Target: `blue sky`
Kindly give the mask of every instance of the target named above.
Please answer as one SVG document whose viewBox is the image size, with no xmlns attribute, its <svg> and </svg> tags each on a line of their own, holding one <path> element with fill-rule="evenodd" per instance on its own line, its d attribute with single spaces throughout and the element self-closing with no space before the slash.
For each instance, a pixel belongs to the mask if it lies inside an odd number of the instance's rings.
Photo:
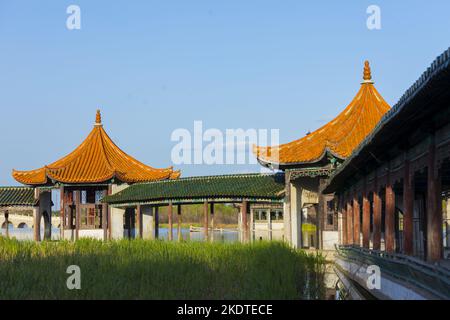
<svg viewBox="0 0 450 320">
<path fill-rule="evenodd" d="M 170 140 L 172 130 L 179 128 L 193 129 L 194 120 L 202 120 L 205 128 L 249 128 L 280 129 L 280 141 L 287 142 L 301 137 L 309 130 L 314 130 L 337 115 L 351 100 L 357 92 L 362 76 L 363 60 L 370 60 L 376 87 L 392 106 L 436 57 L 450 46 L 449 1 L 377 1 L 240 1 L 234 0 L 210 1 L 17 1 L 0 0 L 0 113 L 1 117 L 0 152 L 0 185 L 15 184 L 10 174 L 12 169 L 33 169 L 54 161 L 73 150 L 91 130 L 97 107 L 102 109 L 105 128 L 120 147 L 143 162 L 156 167 L 171 166 L 171 150 L 175 143 Z M 258 165 L 232 166 L 186 165 L 177 167 L 187 176 L 260 170 Z M 371 3 L 381 7 L 382 30 L 371 30 L 366 28 L 367 8 Z M 71 3 L 81 7 L 81 30 L 66 29 L 66 9 Z"/>
</svg>

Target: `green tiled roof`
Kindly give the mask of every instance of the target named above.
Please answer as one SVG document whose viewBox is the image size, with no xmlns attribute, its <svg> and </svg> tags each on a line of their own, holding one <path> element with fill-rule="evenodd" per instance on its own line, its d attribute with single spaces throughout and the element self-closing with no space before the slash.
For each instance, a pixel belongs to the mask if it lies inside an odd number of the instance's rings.
<svg viewBox="0 0 450 320">
<path fill-rule="evenodd" d="M 284 174 L 243 174 L 241 175 L 229 175 L 198 177 L 185 178 L 147 183 L 133 185 L 111 196 L 105 197 L 103 201 L 110 204 L 139 203 L 152 203 L 172 201 L 177 202 L 187 201 L 218 200 L 222 199 L 249 200 L 281 200 L 284 196 L 283 192 L 285 187 Z"/>
<path fill-rule="evenodd" d="M 0 207 L 24 206 L 32 206 L 35 204 L 34 193 L 34 189 L 26 187 L 0 187 Z"/>
</svg>

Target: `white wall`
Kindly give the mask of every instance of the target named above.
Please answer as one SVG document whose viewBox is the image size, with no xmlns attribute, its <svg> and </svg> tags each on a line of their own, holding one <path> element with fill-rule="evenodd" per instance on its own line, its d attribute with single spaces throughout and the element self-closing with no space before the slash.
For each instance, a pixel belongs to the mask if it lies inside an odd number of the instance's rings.
<svg viewBox="0 0 450 320">
<path fill-rule="evenodd" d="M 334 250 L 335 248 L 335 244 L 339 244 L 339 235 L 338 231 L 322 231 L 323 249 L 324 250 Z"/>
<path fill-rule="evenodd" d="M 89 238 L 93 239 L 102 240 L 104 239 L 104 236 L 103 229 L 80 229 L 79 232 L 79 239 L 84 238 Z M 64 239 L 67 240 L 72 240 L 72 242 L 75 238 L 75 230 L 64 230 Z"/>
<path fill-rule="evenodd" d="M 110 223 L 111 233 L 111 238 L 114 239 L 122 239 L 124 236 L 124 227 L 123 229 L 125 209 L 113 208 L 111 206 L 111 219 Z M 115 194 L 125 189 L 130 185 L 127 184 L 122 184 L 118 185 L 114 183 L 111 187 L 111 194 Z"/>
<path fill-rule="evenodd" d="M 122 239 L 124 234 L 124 226 L 123 228 L 124 222 L 123 218 L 124 220 L 125 209 L 113 208 L 111 208 L 111 225 L 110 223 L 111 231 L 111 238 L 114 239 Z"/>
<path fill-rule="evenodd" d="M 142 214 L 143 234 L 143 239 L 154 239 L 155 237 L 154 216 L 154 211 L 152 207 L 150 206 L 142 206 L 141 208 Z"/>
</svg>

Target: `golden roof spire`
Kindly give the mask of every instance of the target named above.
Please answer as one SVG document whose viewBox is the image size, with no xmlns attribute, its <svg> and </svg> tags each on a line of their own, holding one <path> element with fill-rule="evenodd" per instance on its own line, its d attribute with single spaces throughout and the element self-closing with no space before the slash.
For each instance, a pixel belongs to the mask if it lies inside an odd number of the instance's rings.
<svg viewBox="0 0 450 320">
<path fill-rule="evenodd" d="M 102 125 L 101 115 L 101 111 L 98 109 L 96 114 L 96 118 L 95 125 L 98 126 Z"/>
<path fill-rule="evenodd" d="M 364 64 L 364 73 L 363 78 L 365 83 L 366 82 L 373 83 L 371 74 L 371 70 L 370 66 L 369 61 L 366 60 Z"/>
</svg>

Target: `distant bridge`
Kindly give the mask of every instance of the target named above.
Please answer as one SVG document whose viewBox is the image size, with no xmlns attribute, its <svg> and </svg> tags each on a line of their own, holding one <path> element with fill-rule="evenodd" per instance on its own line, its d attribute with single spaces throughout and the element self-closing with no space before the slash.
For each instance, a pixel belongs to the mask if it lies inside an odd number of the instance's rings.
<svg viewBox="0 0 450 320">
<path fill-rule="evenodd" d="M 9 218 L 8 218 L 10 225 L 11 227 L 11 225 L 15 228 L 33 228 L 34 226 L 34 220 L 33 216 L 27 215 L 13 214 L 9 214 Z M 52 216 L 52 227 L 59 228 L 60 226 L 61 221 L 59 216 Z M 6 227 L 5 223 L 5 219 L 3 215 L 0 215 L 0 223 L 2 228 Z M 42 221 L 41 225 L 44 225 Z"/>
</svg>

